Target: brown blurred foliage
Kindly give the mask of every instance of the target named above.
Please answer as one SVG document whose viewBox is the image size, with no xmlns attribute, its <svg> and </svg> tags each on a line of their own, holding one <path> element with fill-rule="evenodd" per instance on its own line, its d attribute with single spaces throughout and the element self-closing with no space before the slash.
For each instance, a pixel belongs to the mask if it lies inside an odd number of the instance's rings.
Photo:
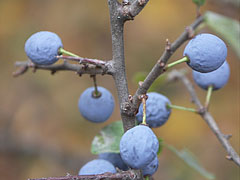
<svg viewBox="0 0 240 180">
<path fill-rule="evenodd" d="M 91 142 L 96 133 L 105 125 L 120 118 L 117 102 L 116 91 L 112 78 L 108 76 L 98 76 L 98 84 L 110 90 L 115 97 L 116 103 L 116 108 L 110 120 L 102 124 L 92 124 L 83 119 L 78 111 L 77 102 L 80 95 L 87 87 L 92 86 L 92 82 L 87 74 L 80 77 L 70 72 L 59 72 L 53 76 L 48 72 L 39 70 L 35 73 L 29 72 L 18 78 L 13 78 L 11 74 L 15 69 L 14 62 L 27 59 L 24 50 L 24 44 L 27 38 L 35 32 L 43 30 L 53 31 L 61 37 L 65 48 L 84 57 L 104 59 L 111 59 L 111 40 L 107 0 L 0 0 L 0 82 L 0 179 L 22 179 L 66 175 L 66 173 L 77 174 L 80 167 L 88 161 L 96 157 L 90 154 Z M 185 27 L 194 21 L 196 8 L 190 0 L 156 0 L 152 0 L 134 21 L 126 23 L 125 32 L 126 67 L 131 95 L 136 91 L 137 84 L 131 80 L 135 73 L 141 71 L 149 71 L 164 50 L 166 37 L 172 42 L 181 34 Z M 226 153 L 214 135 L 199 116 L 188 112 L 173 110 L 169 122 L 161 128 L 154 130 L 158 136 L 163 138 L 165 142 L 173 145 L 178 148 L 187 147 L 196 155 L 205 168 L 216 175 L 216 179 L 221 180 L 231 179 L 235 180 L 239 179 L 239 167 L 225 159 Z M 231 67 L 231 76 L 228 84 L 222 89 L 213 94 L 210 111 L 224 133 L 233 135 L 231 142 L 239 154 L 240 141 L 239 128 L 239 60 L 230 47 L 228 53 L 228 61 Z M 160 164 L 158 172 L 153 176 L 157 179 L 188 180 L 194 179 L 198 180 L 203 179 L 197 172 L 193 171 L 174 155 L 165 149 L 159 158 Z M 169 97 L 173 104 L 191 107 L 190 97 L 181 83 L 162 85 L 158 91 Z M 239 20 L 239 8 L 226 1 L 209 0 L 200 11 L 211 10 Z M 182 46 L 169 61 L 174 61 L 182 56 Z M 203 102 L 206 92 L 196 87 L 200 97 Z M 212 32 L 205 28 L 201 32 Z M 176 68 L 186 67 L 181 65 Z"/>
</svg>

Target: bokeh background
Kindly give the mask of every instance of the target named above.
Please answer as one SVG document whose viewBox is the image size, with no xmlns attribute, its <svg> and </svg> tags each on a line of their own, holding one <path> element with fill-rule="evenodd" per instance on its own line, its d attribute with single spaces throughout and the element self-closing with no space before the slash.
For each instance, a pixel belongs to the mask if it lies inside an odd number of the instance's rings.
<svg viewBox="0 0 240 180">
<path fill-rule="evenodd" d="M 88 75 L 78 76 L 72 72 L 59 72 L 52 76 L 49 72 L 38 70 L 35 74 L 30 71 L 17 78 L 12 78 L 12 72 L 16 70 L 14 66 L 15 61 L 27 60 L 24 50 L 24 44 L 27 38 L 35 32 L 43 30 L 53 31 L 61 37 L 65 48 L 83 57 L 106 59 L 111 59 L 111 42 L 109 18 L 107 0 L 0 0 L 0 113 L 0 179 L 22 179 L 55 176 L 63 176 L 68 173 L 76 175 L 82 165 L 97 157 L 90 153 L 91 142 L 97 132 L 103 127 L 112 122 L 120 119 L 117 96 L 113 81 L 110 76 L 97 76 L 98 84 L 110 90 L 115 97 L 116 107 L 113 114 L 109 120 L 102 124 L 93 124 L 83 119 L 78 111 L 77 104 L 79 96 L 87 87 L 92 86 L 92 81 Z M 148 72 L 163 52 L 166 38 L 173 42 L 180 35 L 187 25 L 191 24 L 195 18 L 196 9 L 191 0 L 151 0 L 142 12 L 132 21 L 125 24 L 126 69 L 128 78 L 130 94 L 134 94 L 138 84 L 133 80 L 136 72 Z M 173 145 L 178 149 L 187 148 L 195 155 L 206 170 L 215 174 L 217 180 L 238 180 L 240 175 L 239 168 L 233 163 L 225 160 L 226 152 L 206 124 L 198 115 L 188 112 L 174 110 L 168 122 L 162 127 L 154 130 L 158 137 L 162 138 L 167 143 Z M 231 76 L 227 86 L 213 94 L 210 111 L 224 133 L 233 135 L 230 141 L 238 153 L 240 145 L 239 124 L 239 90 L 240 60 L 229 46 L 227 58 L 231 68 Z M 164 149 L 159 159 L 160 163 L 159 169 L 155 175 L 155 179 L 188 180 L 200 180 L 204 178 L 189 167 L 169 150 Z M 173 104 L 191 107 L 190 97 L 184 86 L 180 83 L 167 83 L 159 85 L 157 91 L 169 97 Z M 207 0 L 206 4 L 200 11 L 211 10 L 233 18 L 239 20 L 239 1 L 215 0 Z M 183 45 L 169 61 L 174 61 L 182 56 Z M 204 101 L 206 92 L 196 87 L 200 99 Z M 204 28 L 201 32 L 213 32 L 209 29 Z M 183 64 L 176 68 L 187 67 Z"/>
</svg>

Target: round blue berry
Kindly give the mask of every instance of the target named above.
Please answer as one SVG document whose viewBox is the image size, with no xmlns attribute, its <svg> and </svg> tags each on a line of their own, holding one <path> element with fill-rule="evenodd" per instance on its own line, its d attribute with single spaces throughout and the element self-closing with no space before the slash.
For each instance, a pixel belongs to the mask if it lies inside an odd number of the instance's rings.
<svg viewBox="0 0 240 180">
<path fill-rule="evenodd" d="M 94 87 L 91 87 L 85 90 L 81 95 L 78 102 L 78 107 L 80 112 L 84 118 L 92 122 L 98 123 L 106 121 L 111 115 L 114 109 L 114 100 L 112 95 L 108 90 L 104 88 L 99 86 L 98 89 L 98 90 L 101 94 L 101 96 L 99 97 L 94 97 L 93 92 L 94 94 Z"/>
<path fill-rule="evenodd" d="M 157 138 L 153 132 L 148 126 L 142 125 L 138 125 L 124 133 L 120 141 L 120 154 L 122 158 L 122 159 L 129 167 L 137 169 L 141 169 L 145 167 L 152 162 L 157 155 L 158 150 L 159 146 L 159 143 Z"/>
<path fill-rule="evenodd" d="M 151 127 L 158 127 L 163 125 L 168 119 L 171 113 L 171 109 L 169 108 L 167 108 L 167 104 L 171 104 L 171 103 L 167 97 L 158 93 L 154 92 L 151 92 L 147 94 L 148 96 L 148 98 L 146 102 L 146 121 L 150 128 Z M 143 118 L 143 105 L 141 104 L 139 108 L 139 111 L 137 115 L 136 116 L 138 122 L 141 123 Z"/>
<path fill-rule="evenodd" d="M 99 159 L 103 159 L 108 161 L 114 165 L 116 167 L 120 169 L 125 171 L 128 170 L 128 166 L 124 163 L 119 153 L 101 153 L 103 154 L 99 154 Z"/>
<path fill-rule="evenodd" d="M 217 69 L 223 64 L 226 59 L 227 55 L 227 48 L 225 44 L 221 39 L 214 35 L 210 34 L 200 34 L 196 36 L 191 40 L 189 42 L 185 48 L 183 55 L 188 57 L 190 61 L 188 64 L 193 70 L 204 73 L 213 71 Z"/>
<path fill-rule="evenodd" d="M 221 67 L 214 71 L 207 73 L 202 73 L 195 71 L 193 71 L 193 78 L 196 84 L 202 88 L 203 89 L 207 90 L 209 86 L 213 85 L 213 90 L 217 90 L 223 87 L 228 81 L 230 74 L 230 69 L 228 64 L 226 60 L 223 65 Z"/>
<path fill-rule="evenodd" d="M 79 172 L 79 175 L 91 175 L 102 174 L 108 172 L 112 173 L 116 173 L 116 170 L 114 166 L 108 161 L 100 159 L 95 159 L 97 160 L 93 160 L 89 162 L 82 167 Z"/>
<path fill-rule="evenodd" d="M 62 42 L 58 35 L 52 32 L 46 31 L 41 31 L 31 35 L 28 39 L 25 44 L 25 51 L 30 60 L 34 63 L 40 65 L 49 65 L 55 63 L 58 59 L 55 57 L 58 55 L 58 51 L 60 47 L 64 47 L 63 46 Z"/>
<path fill-rule="evenodd" d="M 154 174 L 157 170 L 159 165 L 158 157 L 156 156 L 152 162 L 142 169 L 143 176 L 145 176 L 150 175 L 150 176 Z"/>
</svg>

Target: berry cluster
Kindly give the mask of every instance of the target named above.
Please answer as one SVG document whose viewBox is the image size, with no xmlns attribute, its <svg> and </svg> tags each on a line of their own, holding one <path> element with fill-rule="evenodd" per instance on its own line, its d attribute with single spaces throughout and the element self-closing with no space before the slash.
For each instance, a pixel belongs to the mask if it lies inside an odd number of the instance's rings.
<svg viewBox="0 0 240 180">
<path fill-rule="evenodd" d="M 155 92 L 151 92 L 147 94 L 148 98 L 146 102 L 141 104 L 136 118 L 139 125 L 125 132 L 121 139 L 119 147 L 120 149 L 120 153 L 111 153 L 113 152 L 99 154 L 99 158 L 91 161 L 84 165 L 79 171 L 79 175 L 88 175 L 101 174 L 106 172 L 115 173 L 117 172 L 116 168 L 123 170 L 128 170 L 129 168 L 140 169 L 142 170 L 144 176 L 152 175 L 158 170 L 158 159 L 157 155 L 159 148 L 159 143 L 158 139 L 151 128 L 155 128 L 164 125 L 169 118 L 172 106 L 170 100 L 165 96 Z M 227 48 L 224 42 L 216 36 L 211 34 L 200 34 L 188 42 L 183 54 L 185 56 L 181 62 L 186 62 L 193 69 L 193 78 L 197 85 L 206 90 L 210 88 L 213 90 L 221 89 L 227 82 L 229 78 L 230 72 L 229 66 L 226 60 L 227 52 Z M 90 122 L 99 123 L 107 121 L 111 115 L 114 109 L 114 99 L 111 93 L 106 89 L 102 87 L 97 87 L 95 82 L 94 87 L 87 88 L 81 95 L 78 102 L 78 108 L 83 117 Z M 32 35 L 25 43 L 25 51 L 30 60 L 37 65 L 50 65 L 54 63 L 58 60 L 58 55 L 65 51 L 60 38 L 54 33 L 46 31 L 42 31 Z M 170 67 L 173 65 L 169 65 L 166 67 Z"/>
</svg>

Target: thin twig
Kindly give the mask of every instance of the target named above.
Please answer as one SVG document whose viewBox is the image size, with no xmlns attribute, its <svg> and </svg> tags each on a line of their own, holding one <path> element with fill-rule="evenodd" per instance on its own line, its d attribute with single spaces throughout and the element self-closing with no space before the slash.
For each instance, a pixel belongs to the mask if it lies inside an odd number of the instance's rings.
<svg viewBox="0 0 240 180">
<path fill-rule="evenodd" d="M 93 175 L 85 175 L 73 176 L 69 175 L 62 177 L 51 177 L 47 178 L 33 179 L 28 179 L 31 180 L 141 180 L 141 174 L 135 172 L 137 171 L 133 170 L 129 170 L 127 171 L 122 171 L 118 173 L 112 174 L 113 173 L 108 173 Z"/>
<path fill-rule="evenodd" d="M 193 103 L 195 103 L 197 107 L 200 111 L 199 112 L 200 115 L 205 121 L 208 125 L 211 130 L 216 136 L 220 142 L 227 152 L 229 154 L 225 157 L 227 157 L 227 159 L 231 160 L 239 166 L 240 166 L 240 158 L 239 156 L 231 145 L 229 141 L 229 136 L 224 135 L 219 128 L 216 122 L 212 116 L 207 110 L 208 109 L 204 108 L 199 99 L 194 89 L 192 84 L 184 74 L 176 70 L 174 70 L 170 72 L 168 76 L 172 78 L 170 79 L 174 79 L 177 80 L 177 79 L 181 80 L 186 87 L 191 96 Z"/>
<path fill-rule="evenodd" d="M 82 64 L 86 63 L 87 65 L 87 63 L 92 64 L 99 66 L 105 66 L 106 62 L 107 61 L 97 60 L 99 59 L 94 59 L 79 57 L 70 56 L 66 56 L 60 55 L 62 56 L 56 56 L 56 58 L 68 60 L 71 60 L 79 63 Z"/>
<path fill-rule="evenodd" d="M 92 74 L 90 75 L 100 74 L 104 75 L 107 74 L 111 75 L 113 72 L 112 73 L 112 68 L 111 61 L 107 61 L 104 65 L 98 66 L 97 66 L 93 64 L 83 64 L 85 65 L 77 64 L 73 64 L 66 62 L 66 61 L 60 64 L 46 65 L 36 65 L 29 61 L 17 61 L 15 64 L 16 67 L 20 67 L 17 71 L 13 73 L 13 76 L 16 77 L 21 75 L 25 73 L 29 68 L 33 68 L 35 70 L 39 69 L 51 71 L 52 73 L 53 74 L 57 72 L 58 71 L 73 71 L 79 74 L 79 75 L 86 74 Z"/>
</svg>

